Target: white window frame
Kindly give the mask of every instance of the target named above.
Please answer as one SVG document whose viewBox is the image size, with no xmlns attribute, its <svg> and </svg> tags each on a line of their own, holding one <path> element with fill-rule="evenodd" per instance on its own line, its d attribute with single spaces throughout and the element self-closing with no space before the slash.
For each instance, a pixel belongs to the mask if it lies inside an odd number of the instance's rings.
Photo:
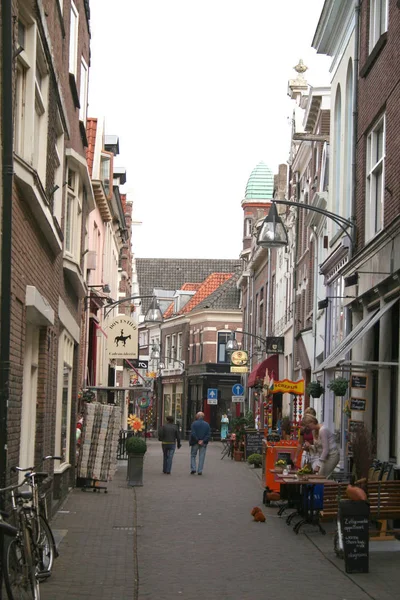
<svg viewBox="0 0 400 600">
<path fill-rule="evenodd" d="M 369 52 L 371 52 L 380 38 L 382 34 L 386 32 L 388 28 L 388 0 L 370 0 L 369 30 Z"/>
<path fill-rule="evenodd" d="M 79 28 L 79 13 L 77 8 L 71 0 L 70 19 L 70 28 L 69 51 L 69 72 L 75 76 L 75 79 L 77 75 L 78 61 L 78 50 Z"/>
<path fill-rule="evenodd" d="M 39 361 L 39 328 L 33 324 L 27 322 L 26 327 L 25 338 L 23 378 L 21 421 L 21 432 L 20 445 L 19 464 L 25 466 L 31 466 L 35 463 L 34 457 L 36 433 L 36 415 Z M 21 482 L 23 478 L 23 473 L 20 477 Z"/>
<path fill-rule="evenodd" d="M 385 169 L 386 143 L 386 118 L 384 113 L 375 124 L 371 130 L 367 137 L 366 160 L 366 203 L 365 226 L 365 237 L 366 241 L 371 239 L 383 228 L 384 204 Z"/>
<path fill-rule="evenodd" d="M 64 217 L 64 252 L 65 256 L 72 260 L 77 264 L 80 264 L 80 258 L 82 227 L 82 200 L 83 190 L 82 183 L 80 179 L 78 171 L 68 166 L 67 173 L 67 181 L 69 181 L 70 171 L 74 173 L 74 178 L 71 185 L 68 184 L 65 204 Z"/>
<path fill-rule="evenodd" d="M 56 122 L 55 126 L 56 132 L 56 139 L 54 147 L 54 152 L 56 159 L 54 178 L 54 185 L 58 187 L 53 194 L 53 215 L 57 220 L 60 227 L 61 227 L 62 217 L 62 202 L 64 178 L 63 174 L 64 172 L 64 130 L 59 112 L 57 110 Z"/>
<path fill-rule="evenodd" d="M 177 340 L 177 358 L 180 362 L 182 359 L 182 333 L 178 333 Z"/>
<path fill-rule="evenodd" d="M 70 450 L 71 421 L 72 399 L 72 385 L 74 372 L 73 368 L 74 358 L 74 340 L 64 329 L 59 339 L 58 387 L 57 392 L 56 422 L 55 441 L 55 455 L 64 457 L 55 470 L 62 471 L 65 466 L 69 464 Z M 65 393 L 65 375 L 67 375 L 67 390 Z M 65 428 L 63 432 L 63 422 Z"/>
<path fill-rule="evenodd" d="M 176 334 L 172 334 L 171 341 L 171 354 L 170 356 L 171 362 L 174 362 L 177 353 L 176 342 Z"/>
<path fill-rule="evenodd" d="M 36 46 L 35 79 L 34 83 L 35 87 L 35 114 L 34 137 L 33 165 L 35 168 L 45 188 L 46 174 L 47 146 L 48 130 L 48 116 L 47 109 L 48 105 L 49 83 L 49 74 L 43 48 L 38 35 L 37 37 Z"/>
<path fill-rule="evenodd" d="M 166 366 L 169 365 L 171 358 L 171 336 L 166 336 L 164 362 Z"/>
<path fill-rule="evenodd" d="M 83 122 L 86 128 L 87 119 L 88 97 L 88 66 L 86 62 L 82 56 L 81 59 L 80 82 L 80 104 L 79 119 Z"/>
</svg>

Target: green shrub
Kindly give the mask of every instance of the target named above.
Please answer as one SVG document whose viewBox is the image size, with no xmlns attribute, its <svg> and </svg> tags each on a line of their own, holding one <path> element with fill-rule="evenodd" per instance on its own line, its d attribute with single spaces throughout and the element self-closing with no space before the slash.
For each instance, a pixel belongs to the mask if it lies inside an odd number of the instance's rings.
<svg viewBox="0 0 400 600">
<path fill-rule="evenodd" d="M 345 395 L 348 387 L 348 380 L 344 378 L 338 377 L 338 378 L 331 380 L 328 384 L 328 388 L 333 392 L 335 396 L 341 397 Z"/>
<path fill-rule="evenodd" d="M 247 459 L 247 462 L 251 465 L 257 466 L 261 466 L 262 464 L 262 455 L 257 453 L 253 453 L 255 454 L 251 454 Z"/>
<path fill-rule="evenodd" d="M 141 455 L 145 454 L 147 450 L 147 446 L 146 441 L 142 438 L 135 436 L 131 436 L 126 440 L 125 444 L 126 452 L 129 454 L 141 454 Z"/>
</svg>

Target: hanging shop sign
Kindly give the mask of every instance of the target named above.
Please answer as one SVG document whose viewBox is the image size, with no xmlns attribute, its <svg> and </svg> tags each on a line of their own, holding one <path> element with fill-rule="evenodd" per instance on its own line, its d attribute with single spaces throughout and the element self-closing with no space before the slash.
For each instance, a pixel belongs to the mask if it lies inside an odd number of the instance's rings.
<svg viewBox="0 0 400 600">
<path fill-rule="evenodd" d="M 138 332 L 137 323 L 130 318 L 124 315 L 119 315 L 112 320 L 108 326 L 107 349 L 109 359 L 123 359 L 138 358 Z"/>
<path fill-rule="evenodd" d="M 366 375 L 362 375 L 352 374 L 351 377 L 351 387 L 357 389 L 367 389 L 368 385 L 368 376 Z"/>
<path fill-rule="evenodd" d="M 231 353 L 231 363 L 230 372 L 235 373 L 248 373 L 248 354 L 246 351 L 238 350 Z"/>
<path fill-rule="evenodd" d="M 138 403 L 139 407 L 139 408 L 144 409 L 148 408 L 150 405 L 150 399 L 151 398 L 144 396 L 140 398 Z"/>
<path fill-rule="evenodd" d="M 274 381 L 274 385 L 272 393 L 291 393 L 297 395 L 304 395 L 304 380 L 302 379 L 295 382 L 287 379 L 279 381 Z"/>
<path fill-rule="evenodd" d="M 284 337 L 267 337 L 266 340 L 266 352 L 267 354 L 271 354 L 284 353 Z"/>
</svg>

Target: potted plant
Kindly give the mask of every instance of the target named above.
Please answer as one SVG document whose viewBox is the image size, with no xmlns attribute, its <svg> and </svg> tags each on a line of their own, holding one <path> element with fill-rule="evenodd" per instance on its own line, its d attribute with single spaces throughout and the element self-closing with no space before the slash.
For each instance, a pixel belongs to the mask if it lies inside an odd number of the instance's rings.
<svg viewBox="0 0 400 600">
<path fill-rule="evenodd" d="M 128 457 L 128 461 L 127 478 L 129 486 L 143 486 L 143 471 L 144 455 L 147 450 L 147 445 L 145 439 L 137 436 L 136 434 L 126 439 L 125 447 Z"/>
<path fill-rule="evenodd" d="M 275 464 L 275 471 L 279 473 L 282 473 L 284 469 L 287 465 L 286 460 L 282 459 L 279 459 Z"/>
<path fill-rule="evenodd" d="M 312 381 L 307 385 L 306 390 L 307 395 L 311 396 L 314 398 L 319 398 L 324 392 L 324 388 L 319 381 Z"/>
<path fill-rule="evenodd" d="M 252 453 L 247 459 L 248 464 L 250 465 L 254 465 L 254 468 L 260 468 L 262 465 L 262 455 L 257 453 Z"/>
<path fill-rule="evenodd" d="M 349 383 L 347 379 L 340 377 L 335 379 L 334 379 L 328 383 L 328 388 L 333 392 L 335 396 L 341 397 L 345 395 L 348 387 L 348 383 Z"/>
</svg>

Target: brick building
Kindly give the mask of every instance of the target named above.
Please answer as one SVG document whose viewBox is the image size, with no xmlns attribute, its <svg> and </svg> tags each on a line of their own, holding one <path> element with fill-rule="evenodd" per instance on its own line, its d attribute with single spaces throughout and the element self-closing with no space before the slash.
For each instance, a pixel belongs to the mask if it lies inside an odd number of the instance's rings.
<svg viewBox="0 0 400 600">
<path fill-rule="evenodd" d="M 95 205 L 85 157 L 87 89 L 90 39 L 88 2 L 82 0 L 58 2 L 47 0 L 16 0 L 12 4 L 14 64 L 13 78 L 14 170 L 11 212 L 12 224 L 8 232 L 11 241 L 10 306 L 9 314 L 10 336 L 9 377 L 5 393 L 9 398 L 7 416 L 8 426 L 7 465 L 38 463 L 43 455 L 54 454 L 62 457 L 54 466 L 54 500 L 60 501 L 74 481 L 76 403 L 80 378 L 79 367 L 80 326 L 82 299 L 86 292 L 84 277 L 85 263 L 85 231 L 88 215 Z"/>
</svg>

